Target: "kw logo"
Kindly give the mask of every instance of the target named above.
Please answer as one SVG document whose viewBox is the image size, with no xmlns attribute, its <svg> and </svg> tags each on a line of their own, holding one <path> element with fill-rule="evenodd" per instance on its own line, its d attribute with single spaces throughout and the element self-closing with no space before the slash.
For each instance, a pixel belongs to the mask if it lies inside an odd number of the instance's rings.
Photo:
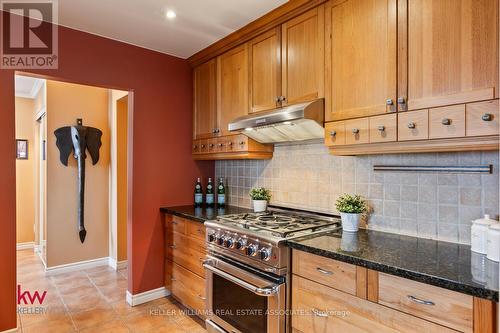
<svg viewBox="0 0 500 333">
<path fill-rule="evenodd" d="M 23 301 L 25 305 L 29 304 L 33 305 L 37 300 L 39 304 L 43 304 L 45 298 L 47 294 L 47 291 L 42 291 L 44 292 L 40 295 L 39 291 L 35 291 L 32 295 L 29 291 L 22 291 L 21 286 L 22 285 L 17 285 L 17 304 L 20 305 Z"/>
</svg>

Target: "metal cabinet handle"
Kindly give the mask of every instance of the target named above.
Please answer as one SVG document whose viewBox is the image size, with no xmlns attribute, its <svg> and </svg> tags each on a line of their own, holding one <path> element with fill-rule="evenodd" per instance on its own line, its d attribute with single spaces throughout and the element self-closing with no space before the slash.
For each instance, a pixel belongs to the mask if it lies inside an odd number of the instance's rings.
<svg viewBox="0 0 500 333">
<path fill-rule="evenodd" d="M 170 222 L 174 225 L 177 225 L 179 223 L 175 221 Z"/>
<path fill-rule="evenodd" d="M 407 126 L 409 129 L 413 129 L 416 128 L 416 124 L 413 122 L 409 122 Z"/>
<path fill-rule="evenodd" d="M 393 100 L 391 99 L 387 99 L 386 101 L 386 105 L 390 106 L 394 104 Z"/>
<path fill-rule="evenodd" d="M 397 99 L 397 103 L 401 105 L 403 104 L 407 104 L 406 103 L 405 97 L 400 97 Z"/>
<path fill-rule="evenodd" d="M 176 246 L 175 245 L 171 245 L 170 248 L 175 249 L 176 249 Z"/>
<path fill-rule="evenodd" d="M 209 144 L 209 147 L 212 148 L 214 147 L 214 144 Z"/>
<path fill-rule="evenodd" d="M 359 129 L 357 128 L 353 128 L 352 131 L 353 134 L 358 134 L 359 133 Z"/>
<path fill-rule="evenodd" d="M 325 311 L 321 311 L 317 309 L 313 308 L 312 310 L 311 308 L 311 311 L 315 316 L 324 318 L 328 317 L 328 315 Z"/>
<path fill-rule="evenodd" d="M 434 306 L 435 304 L 434 302 L 426 300 L 423 300 L 411 295 L 407 295 L 407 298 L 414 302 L 419 304 L 426 305 Z"/>
<path fill-rule="evenodd" d="M 233 145 L 233 142 L 229 142 L 228 145 L 231 146 Z"/>
<path fill-rule="evenodd" d="M 219 143 L 218 146 L 221 147 L 224 145 L 221 143 Z"/>
<path fill-rule="evenodd" d="M 334 137 L 335 135 L 336 137 L 336 133 L 337 134 L 335 130 L 331 130 L 333 131 L 330 131 L 330 136 Z"/>
<path fill-rule="evenodd" d="M 443 118 L 445 119 L 442 119 L 441 123 L 446 126 L 451 125 L 451 119 L 447 118 Z"/>
<path fill-rule="evenodd" d="M 202 143 L 201 148 L 205 148 L 205 145 L 203 144 Z"/>
<path fill-rule="evenodd" d="M 244 145 L 245 143 L 246 142 L 242 141 L 238 143 L 241 145 Z"/>
<path fill-rule="evenodd" d="M 325 275 L 333 275 L 333 272 L 331 271 L 325 270 L 319 267 L 317 267 L 316 270 L 321 273 Z"/>
<path fill-rule="evenodd" d="M 199 298 L 203 300 L 206 300 L 206 297 L 204 297 L 201 295 L 197 295 L 198 297 Z"/>
<path fill-rule="evenodd" d="M 380 125 L 379 127 L 378 125 L 378 131 L 383 132 L 384 132 L 386 128 L 385 127 L 384 125 Z"/>
<path fill-rule="evenodd" d="M 482 115 L 481 119 L 484 121 L 491 121 L 493 119 L 493 115 L 488 113 L 486 113 Z"/>
<path fill-rule="evenodd" d="M 220 129 L 216 129 L 216 133 L 219 133 L 220 131 Z"/>
<path fill-rule="evenodd" d="M 285 96 L 281 96 L 281 102 L 282 102 L 286 101 L 286 97 Z"/>
<path fill-rule="evenodd" d="M 172 281 L 176 281 L 176 279 L 172 277 L 171 280 Z"/>
<path fill-rule="evenodd" d="M 197 149 L 198 147 L 199 146 L 195 145 L 194 144 L 193 149 Z"/>
</svg>

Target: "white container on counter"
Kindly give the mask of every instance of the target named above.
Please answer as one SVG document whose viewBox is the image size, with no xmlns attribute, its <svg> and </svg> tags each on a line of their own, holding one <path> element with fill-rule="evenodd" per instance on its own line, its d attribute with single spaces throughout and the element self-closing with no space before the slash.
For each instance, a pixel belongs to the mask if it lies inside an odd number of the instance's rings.
<svg viewBox="0 0 500 333">
<path fill-rule="evenodd" d="M 500 224 L 496 223 L 489 226 L 488 230 L 487 239 L 487 258 L 493 261 L 498 262 L 499 262 L 500 256 Z"/>
<path fill-rule="evenodd" d="M 484 218 L 472 221 L 471 232 L 471 250 L 476 253 L 487 254 L 487 246 L 488 232 L 489 226 L 499 222 L 491 219 L 489 215 L 485 215 Z"/>
</svg>

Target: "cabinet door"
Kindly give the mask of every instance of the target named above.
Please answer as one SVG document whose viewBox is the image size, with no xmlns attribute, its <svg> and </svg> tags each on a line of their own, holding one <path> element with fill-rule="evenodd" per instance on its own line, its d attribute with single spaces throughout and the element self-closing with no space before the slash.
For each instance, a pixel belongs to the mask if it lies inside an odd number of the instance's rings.
<svg viewBox="0 0 500 333">
<path fill-rule="evenodd" d="M 396 111 L 397 75 L 396 41 L 397 37 L 396 0 L 331 0 L 326 5 L 325 23 L 326 27 L 326 108 L 325 115 L 327 121 L 367 116 Z"/>
<path fill-rule="evenodd" d="M 219 125 L 219 129 L 220 135 L 227 135 L 231 133 L 228 130 L 228 124 L 236 118 L 247 114 L 248 110 L 248 51 L 247 44 L 243 44 L 219 56 L 217 60 L 218 105 Z"/>
<path fill-rule="evenodd" d="M 498 96 L 498 0 L 408 0 L 408 9 L 402 8 L 399 16 L 408 14 L 407 65 L 407 92 L 401 91 L 402 96 L 407 96 L 408 110 L 434 107 L 492 99 Z M 405 55 L 401 54 L 400 60 L 405 61 Z M 403 83 L 399 86 L 404 89 Z"/>
<path fill-rule="evenodd" d="M 248 43 L 249 55 L 249 99 L 250 107 L 249 112 L 256 112 L 273 109 L 277 107 L 279 103 L 278 99 L 281 94 L 281 57 L 280 34 L 279 27 L 265 33 L 255 38 Z"/>
<path fill-rule="evenodd" d="M 216 88 L 217 84 L 216 77 L 216 60 L 213 59 L 195 68 L 193 72 L 194 90 L 194 139 L 206 138 L 216 135 L 215 131 L 217 127 L 217 100 Z"/>
<path fill-rule="evenodd" d="M 324 6 L 321 5 L 287 22 L 282 25 L 282 90 L 283 98 L 282 105 L 293 104 L 324 97 Z"/>
</svg>

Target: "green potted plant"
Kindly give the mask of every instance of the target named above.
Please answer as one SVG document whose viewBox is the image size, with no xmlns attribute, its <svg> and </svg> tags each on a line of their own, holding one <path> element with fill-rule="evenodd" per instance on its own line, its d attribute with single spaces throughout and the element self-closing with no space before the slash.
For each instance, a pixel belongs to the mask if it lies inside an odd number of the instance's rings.
<svg viewBox="0 0 500 333">
<path fill-rule="evenodd" d="M 267 205 L 271 197 L 270 191 L 265 188 L 261 187 L 259 188 L 253 188 L 250 192 L 249 194 L 253 201 L 253 206 L 254 212 L 265 212 L 267 209 Z"/>
<path fill-rule="evenodd" d="M 336 208 L 338 212 L 340 212 L 342 223 L 342 227 L 344 231 L 351 232 L 358 232 L 361 215 L 367 211 L 367 206 L 366 202 L 360 195 L 356 195 L 344 194 L 337 199 L 336 204 Z"/>
</svg>

